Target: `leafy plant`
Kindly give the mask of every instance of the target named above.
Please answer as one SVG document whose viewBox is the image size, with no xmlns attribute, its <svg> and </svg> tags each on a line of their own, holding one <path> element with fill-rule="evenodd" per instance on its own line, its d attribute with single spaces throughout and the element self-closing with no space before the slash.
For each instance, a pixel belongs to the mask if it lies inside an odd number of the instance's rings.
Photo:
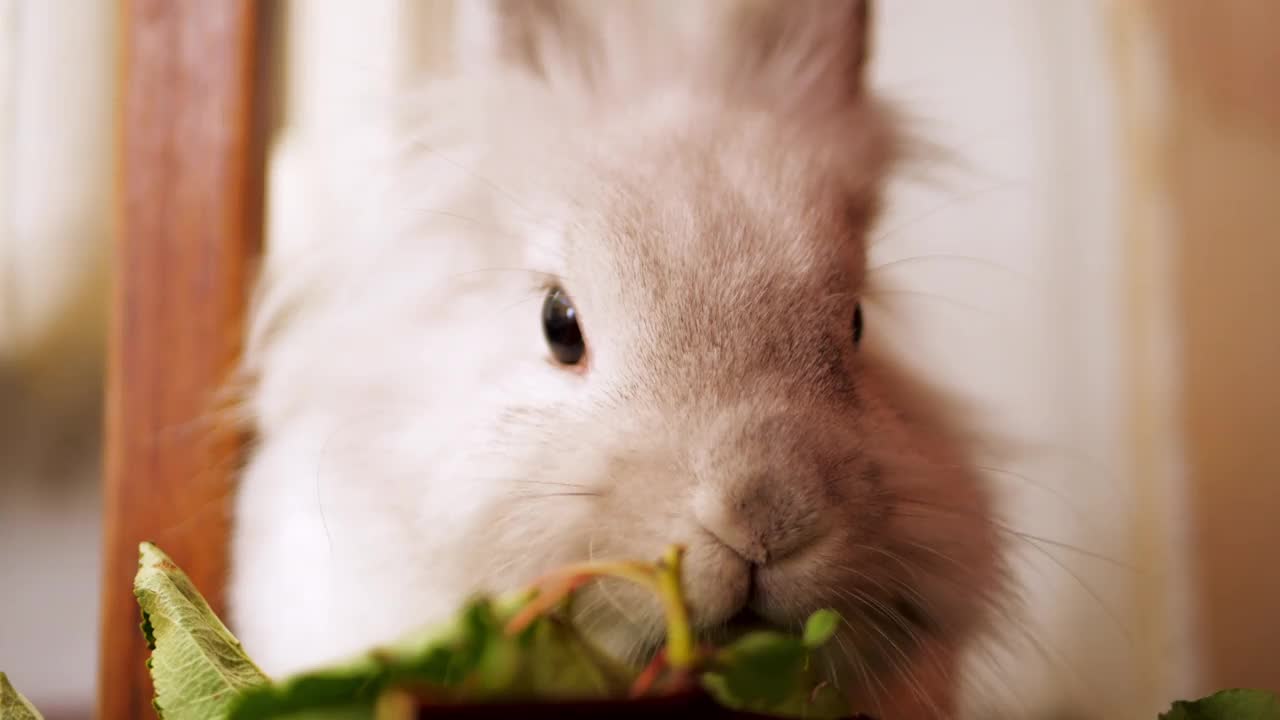
<svg viewBox="0 0 1280 720">
<path fill-rule="evenodd" d="M 160 718 L 177 720 L 408 720 L 422 701 L 443 704 L 500 701 L 558 701 L 638 698 L 700 690 L 722 705 L 761 714 L 822 720 L 849 716 L 846 699 L 814 672 L 809 659 L 836 633 L 842 621 L 837 613 L 824 609 L 811 616 L 799 637 L 773 631 L 752 632 L 722 647 L 698 646 L 694 640 L 681 587 L 681 548 L 673 547 L 657 562 L 586 563 L 559 569 L 528 589 L 504 598 L 477 597 L 465 605 L 451 622 L 423 630 L 334 666 L 273 682 L 253 662 L 182 571 L 156 546 L 143 542 L 134 590 L 142 613 L 142 631 L 152 652 L 148 663 L 156 690 L 154 704 Z M 660 598 L 666 615 L 667 640 L 652 663 L 643 669 L 630 668 L 598 650 L 572 626 L 562 609 L 578 588 L 601 577 L 619 578 L 646 586 Z M 1177 701 L 1158 720 L 1280 720 L 1280 696 L 1259 690 L 1229 689 L 1195 701 Z M 42 720 L 38 711 L 0 674 L 0 720 Z"/>
<path fill-rule="evenodd" d="M 271 683 L 199 595 L 184 573 L 155 546 L 143 543 L 135 590 L 143 616 L 142 629 L 153 652 L 149 664 L 157 689 L 155 707 L 166 720 L 274 720 L 278 719 L 387 720 L 409 716 L 419 701 L 447 704 L 498 701 L 558 701 L 635 698 L 701 689 L 723 705 L 767 714 L 822 719 L 849 716 L 843 696 L 822 682 L 810 666 L 810 654 L 830 639 L 842 621 L 833 611 L 820 611 L 810 618 L 802 637 L 767 631 L 753 632 L 721 648 L 696 645 L 681 587 L 682 549 L 674 546 L 657 563 L 623 562 L 578 564 L 559 569 L 526 590 L 502 599 L 479 597 L 466 604 L 451 622 L 415 633 L 390 646 L 376 648 L 346 662 Z M 575 629 L 561 610 L 577 589 L 604 576 L 641 584 L 659 596 L 666 616 L 667 640 L 653 662 L 643 670 L 629 667 L 604 654 Z"/>
</svg>

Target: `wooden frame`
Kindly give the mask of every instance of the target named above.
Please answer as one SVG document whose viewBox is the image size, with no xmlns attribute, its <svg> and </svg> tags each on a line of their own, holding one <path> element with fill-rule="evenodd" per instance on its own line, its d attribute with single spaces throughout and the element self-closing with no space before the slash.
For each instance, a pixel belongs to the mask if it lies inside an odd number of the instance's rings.
<svg viewBox="0 0 1280 720">
<path fill-rule="evenodd" d="M 240 443 L 233 430 L 210 420 L 217 391 L 228 378 L 238 354 L 251 270 L 261 248 L 263 224 L 266 55 L 268 3 L 255 0 L 125 0 L 122 4 L 120 173 L 117 185 L 117 234 L 107 381 L 104 582 L 102 606 L 98 716 L 105 719 L 148 717 L 151 713 L 151 683 L 144 663 L 148 653 L 138 628 L 138 611 L 131 590 L 141 540 L 154 540 L 179 562 L 220 612 L 226 563 L 230 491 Z"/>
</svg>

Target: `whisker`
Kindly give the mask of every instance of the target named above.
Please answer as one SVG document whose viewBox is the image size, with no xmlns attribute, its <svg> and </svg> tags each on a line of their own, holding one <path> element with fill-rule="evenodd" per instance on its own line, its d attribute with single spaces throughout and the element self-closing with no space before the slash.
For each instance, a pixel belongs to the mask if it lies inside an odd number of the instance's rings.
<svg viewBox="0 0 1280 720">
<path fill-rule="evenodd" d="M 1020 480 L 1028 485 L 1042 491 L 1060 501 L 1076 515 L 1082 518 L 1087 517 L 1084 509 L 1075 503 L 1068 495 L 1046 483 L 1035 480 L 1027 475 L 1003 468 L 988 465 L 974 464 L 969 466 L 953 465 L 946 465 L 942 467 L 954 469 L 963 469 L 967 467 L 982 471 Z"/>
<path fill-rule="evenodd" d="M 896 657 L 891 656 L 887 658 L 892 665 L 894 673 L 902 676 L 912 690 L 914 696 L 926 704 L 933 704 L 910 668 L 911 660 L 905 651 L 875 622 L 867 623 L 873 631 L 881 637 Z M 842 618 L 843 623 L 856 633 L 859 628 L 855 626 L 846 618 Z M 850 597 L 856 601 L 864 601 L 865 594 L 858 592 Z M 883 647 L 879 641 L 872 639 L 878 647 Z"/>
<path fill-rule="evenodd" d="M 606 583 L 597 583 L 596 585 L 601 595 L 617 612 L 621 616 L 633 627 L 642 627 L 638 619 L 624 608 L 623 604 L 619 602 L 608 588 Z M 588 561 L 595 561 L 597 557 L 594 548 L 595 536 L 593 532 L 588 538 Z"/>
<path fill-rule="evenodd" d="M 1104 562 L 1117 568 L 1132 572 L 1139 575 L 1146 574 L 1143 570 L 1137 566 L 1119 559 L 1064 542 L 1038 536 L 1009 528 L 1005 531 L 1016 535 L 1029 542 L 1046 544 L 1061 549 L 1086 557 Z"/>
<path fill-rule="evenodd" d="M 1039 641 L 1030 626 L 1018 617 L 1007 616 L 1003 625 L 1006 629 L 1013 627 L 1011 632 L 1025 636 L 1025 644 L 1033 649 L 1050 665 L 1063 668 L 1073 675 L 1077 674 L 1077 670 L 1066 661 L 1062 653 L 1044 642 Z M 919 572 L 927 572 L 925 568 L 890 550 L 867 545 L 860 548 L 873 551 L 900 566 L 912 577 Z M 860 604 L 871 605 L 880 611 L 880 615 L 907 631 L 915 642 L 919 642 L 900 613 L 893 609 L 887 609 L 880 603 L 870 603 L 864 600 Z M 951 669 L 943 663 L 935 651 L 920 657 L 927 657 L 927 662 L 949 676 Z M 929 547 L 924 549 L 930 554 L 943 558 L 959 567 L 960 563 L 941 550 Z M 982 650 L 993 664 L 999 664 L 989 645 L 981 645 Z M 1008 695 L 1015 695 L 1001 674 L 995 674 Z M 909 594 L 919 597 L 919 593 L 910 588 L 906 583 L 900 583 Z M 950 581 L 956 581 L 949 572 L 936 577 Z M 957 587 L 963 589 L 967 584 L 957 582 Z M 920 602 L 921 606 L 927 609 L 930 603 Z M 888 576 L 890 581 L 898 580 L 893 576 Z M 998 602 L 997 607 L 1005 604 Z M 883 583 L 872 583 L 879 586 Z"/>
<path fill-rule="evenodd" d="M 993 318 L 998 317 L 999 314 L 987 308 L 956 300 L 941 294 L 900 288 L 868 287 L 864 296 L 870 299 L 883 295 L 906 295 L 929 299 L 945 303 L 961 309 L 972 311 Z"/>
<path fill-rule="evenodd" d="M 860 653 L 850 651 L 841 635 L 837 633 L 834 637 L 847 662 L 853 663 L 861 677 L 865 691 L 869 695 L 872 702 L 876 707 L 876 716 L 883 716 L 883 705 L 880 698 L 882 693 L 887 693 L 887 689 L 876 673 L 870 670 Z M 880 692 L 875 691 L 877 686 Z"/>
<path fill-rule="evenodd" d="M 501 237 L 512 239 L 517 239 L 514 235 L 495 221 L 479 218 L 453 211 L 441 209 L 433 205 L 423 204 L 414 204 L 400 207 L 404 212 L 408 213 L 447 218 L 461 221 Z"/>
<path fill-rule="evenodd" d="M 1079 677 L 1078 671 L 1060 650 L 1039 639 L 1026 621 L 1015 615 L 1006 614 L 1003 627 L 1010 630 L 1022 638 L 1024 643 L 1038 654 L 1044 661 L 1069 673 L 1074 677 Z M 895 561 L 910 574 L 924 570 L 924 568 L 910 562 L 897 553 L 872 546 L 863 546 Z M 911 542 L 912 545 L 959 567 L 963 565 L 941 550 Z M 949 574 L 937 575 L 929 574 L 937 579 L 953 582 L 962 590 L 966 585 L 959 582 Z M 983 645 L 982 647 L 989 660 L 996 662 L 991 647 Z M 897 624 L 901 624 L 900 613 L 885 613 Z M 998 676 L 1009 695 L 1014 695 L 1002 676 Z M 931 658 L 933 662 L 938 663 L 938 659 L 935 653 Z M 1005 602 L 999 602 L 994 607 L 1004 606 Z M 920 604 L 927 607 L 927 603 Z"/>
<path fill-rule="evenodd" d="M 950 261 L 977 264 L 992 269 L 999 270 L 1017 277 L 1024 277 L 1024 275 L 1004 265 L 980 258 L 952 253 L 929 253 L 899 258 L 876 264 L 870 264 L 866 267 L 868 272 L 880 271 L 887 268 L 911 264 L 919 264 L 925 262 Z"/>
<path fill-rule="evenodd" d="M 1071 680 L 1089 688 L 1089 685 L 1083 678 L 1078 667 L 1067 659 L 1066 653 L 1059 648 L 1038 637 L 1026 620 L 1018 617 L 1004 617 L 1007 629 L 1017 633 L 1021 642 L 1052 669 L 1064 672 L 1070 676 Z M 988 649 L 984 654 L 990 659 L 992 652 Z M 1007 637 L 1008 642 L 1015 642 L 1014 637 Z"/>
<path fill-rule="evenodd" d="M 1010 537 L 1020 540 L 1028 547 L 1042 555 L 1075 581 L 1084 592 L 1088 594 L 1122 634 L 1127 642 L 1133 644 L 1133 639 L 1129 630 L 1120 619 L 1119 615 L 1107 604 L 1093 587 L 1058 558 L 1041 546 L 1017 535 L 1006 533 Z M 945 556 L 934 548 L 914 542 L 909 543 L 922 550 Z M 927 515 L 914 515 L 907 514 L 906 517 L 915 517 L 919 519 L 933 519 Z M 1003 529 L 997 524 L 992 526 L 999 530 Z M 942 509 L 945 513 L 945 508 L 934 507 L 935 510 Z M 950 560 L 960 565 L 958 561 Z M 903 501 L 909 503 L 912 501 Z"/>
<path fill-rule="evenodd" d="M 1145 573 L 1142 569 L 1121 559 L 1063 541 L 1027 533 L 1004 523 L 997 519 L 977 513 L 962 513 L 956 508 L 913 498 L 898 498 L 897 502 L 901 505 L 913 506 L 935 510 L 953 517 L 965 518 L 983 522 L 1001 532 L 1018 537 L 1029 542 L 1037 542 L 1052 546 L 1107 563 L 1115 567 L 1141 575 Z M 924 515 L 904 515 L 905 517 L 928 518 Z"/>
<path fill-rule="evenodd" d="M 486 273 L 515 273 L 549 277 L 559 282 L 563 282 L 564 278 L 556 273 L 545 270 L 538 270 L 530 268 L 512 267 L 490 267 L 486 268 L 479 268 L 446 275 L 446 279 L 456 279 Z"/>
<path fill-rule="evenodd" d="M 550 486 L 581 488 L 588 486 L 578 483 L 525 479 L 522 478 L 511 481 L 518 484 L 530 484 Z"/>
<path fill-rule="evenodd" d="M 522 305 L 538 299 L 537 295 L 533 293 L 526 293 L 521 299 L 503 306 L 493 314 L 497 316 L 504 314 Z"/>
<path fill-rule="evenodd" d="M 893 575 L 889 575 L 888 580 L 893 583 L 903 592 L 910 596 L 911 600 L 927 615 L 932 618 L 936 615 L 931 603 L 914 587 L 905 581 Z M 920 567 L 908 564 L 905 559 L 889 551 L 866 545 L 856 545 L 856 549 L 863 551 L 872 551 L 886 556 L 898 564 L 910 575 L 914 576 L 923 571 Z M 887 595 L 894 595 L 892 591 L 863 573 L 845 565 L 836 565 L 835 569 L 852 573 L 873 583 Z"/>
<path fill-rule="evenodd" d="M 313 474 L 316 506 L 327 543 L 330 562 L 334 563 L 335 555 L 333 539 L 327 519 L 322 493 L 321 477 L 326 460 L 332 450 L 333 445 L 345 429 L 354 423 L 367 421 L 372 418 L 390 411 L 384 410 L 369 410 L 348 417 L 345 422 L 338 422 L 321 444 L 320 448 L 316 455 L 315 466 Z"/>
<path fill-rule="evenodd" d="M 536 212 L 526 204 L 522 202 L 513 194 L 488 177 L 470 168 L 466 167 L 453 158 L 441 152 L 439 148 L 431 146 L 419 139 L 410 138 L 406 145 L 407 150 L 415 150 L 423 152 L 461 171 L 488 188 L 497 196 L 502 198 L 524 213 L 525 218 L 544 228 L 555 229 L 558 225 L 545 216 Z M 568 220 L 576 227 L 582 229 L 581 223 L 575 219 Z"/>
<path fill-rule="evenodd" d="M 516 207 L 528 213 L 531 218 L 537 217 L 531 208 L 520 201 L 512 194 L 487 177 L 470 168 L 465 167 L 461 163 L 434 147 L 419 139 L 410 138 L 407 143 L 406 151 L 413 150 L 424 152 L 466 174 L 481 183 Z"/>
<path fill-rule="evenodd" d="M 930 219 L 945 211 L 965 202 L 994 193 L 1014 189 L 1021 185 L 1025 185 L 1025 181 L 1013 179 L 999 182 L 970 191 L 951 195 L 947 200 L 940 203 L 931 209 L 881 232 L 872 237 L 868 247 L 873 248 L 881 245 L 898 234 Z"/>
<path fill-rule="evenodd" d="M 516 496 L 524 499 L 546 499 L 566 497 L 600 497 L 602 493 L 594 491 L 568 491 L 564 492 L 534 493 L 520 493 Z"/>
</svg>

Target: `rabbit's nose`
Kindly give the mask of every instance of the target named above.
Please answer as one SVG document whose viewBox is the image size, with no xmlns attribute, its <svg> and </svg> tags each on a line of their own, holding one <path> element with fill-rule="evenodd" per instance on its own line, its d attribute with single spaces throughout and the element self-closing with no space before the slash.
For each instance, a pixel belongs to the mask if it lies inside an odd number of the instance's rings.
<svg viewBox="0 0 1280 720">
<path fill-rule="evenodd" d="M 789 498 L 783 493 L 771 493 L 758 490 L 745 494 L 731 494 L 707 489 L 695 494 L 693 512 L 697 523 L 711 535 L 746 561 L 757 566 L 779 561 L 805 547 L 820 534 L 819 521 L 816 513 L 799 508 L 794 498 Z"/>
<path fill-rule="evenodd" d="M 739 503 L 725 503 L 704 494 L 695 504 L 695 517 L 701 527 L 747 562 L 756 565 L 762 565 L 769 561 L 769 550 L 761 534 L 747 516 L 747 509 Z"/>
</svg>

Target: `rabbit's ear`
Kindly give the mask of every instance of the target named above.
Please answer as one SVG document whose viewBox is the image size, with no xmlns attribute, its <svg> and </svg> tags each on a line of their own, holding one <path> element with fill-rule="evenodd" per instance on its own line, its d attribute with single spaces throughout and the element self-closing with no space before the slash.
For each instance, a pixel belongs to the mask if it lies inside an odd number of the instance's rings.
<svg viewBox="0 0 1280 720">
<path fill-rule="evenodd" d="M 623 90 L 646 83 L 695 82 L 700 91 L 756 101 L 777 112 L 817 118 L 844 110 L 862 99 L 870 35 L 869 0 L 458 0 L 456 44 L 463 66 L 498 65 L 523 69 L 553 85 L 564 84 L 586 90 Z"/>
<path fill-rule="evenodd" d="M 870 43 L 870 0 L 741 0 L 732 3 L 710 47 L 714 47 L 712 61 L 727 92 L 757 96 L 777 110 L 812 116 L 838 111 L 861 100 L 864 90 L 866 69 Z"/>
<path fill-rule="evenodd" d="M 593 57 L 599 54 L 599 38 L 592 33 L 589 21 L 590 5 L 572 0 L 459 0 L 456 4 L 455 37 L 457 61 L 463 67 L 506 65 L 520 68 L 542 78 L 567 69 L 582 70 L 591 66 Z M 607 3 L 611 0 L 596 0 Z"/>
</svg>

